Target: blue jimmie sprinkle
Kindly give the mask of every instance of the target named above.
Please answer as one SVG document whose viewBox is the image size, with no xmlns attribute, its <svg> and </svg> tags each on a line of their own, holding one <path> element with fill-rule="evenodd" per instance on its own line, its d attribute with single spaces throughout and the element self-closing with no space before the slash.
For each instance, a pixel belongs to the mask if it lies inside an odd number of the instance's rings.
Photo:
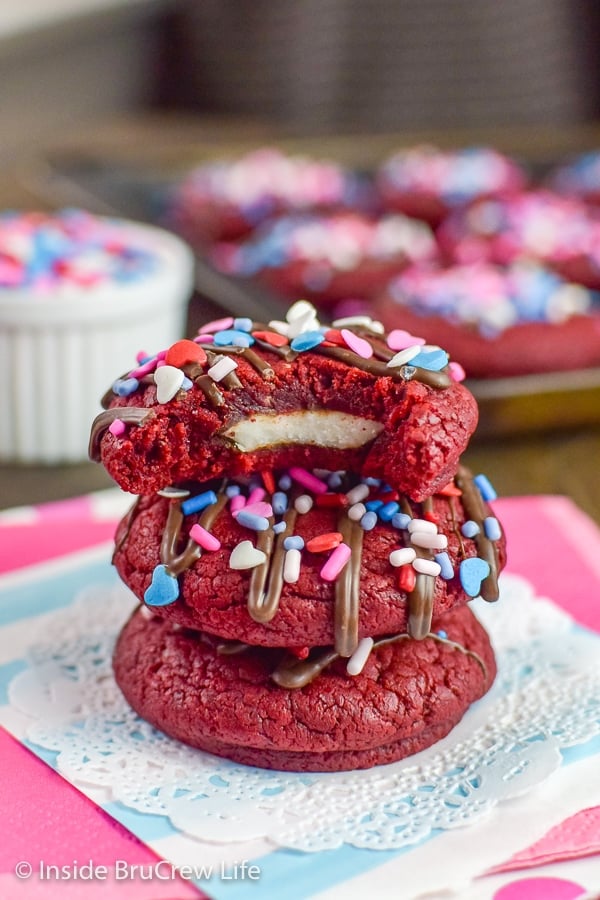
<svg viewBox="0 0 600 900">
<path fill-rule="evenodd" d="M 112 387 L 113 393 L 119 396 L 124 397 L 128 396 L 137 390 L 139 386 L 139 382 L 136 378 L 121 379 L 116 380 Z"/>
<path fill-rule="evenodd" d="M 499 540 L 501 536 L 501 530 L 500 525 L 496 517 L 491 516 L 484 519 L 484 530 L 486 535 L 489 540 L 494 541 Z"/>
<path fill-rule="evenodd" d="M 278 482 L 278 486 L 284 491 L 289 490 L 292 485 L 292 481 L 291 476 L 285 474 L 280 477 Z"/>
<path fill-rule="evenodd" d="M 478 474 L 473 480 L 480 492 L 482 497 L 485 501 L 491 501 L 497 499 L 497 494 L 489 480 L 484 474 Z"/>
<path fill-rule="evenodd" d="M 438 637 L 443 640 L 445 640 L 449 637 L 446 631 L 442 629 L 441 629 L 436 632 L 437 636 Z"/>
<path fill-rule="evenodd" d="M 272 506 L 273 512 L 277 515 L 283 515 L 287 511 L 288 505 L 288 495 L 282 491 L 277 491 L 272 496 Z"/>
<path fill-rule="evenodd" d="M 181 385 L 181 389 L 187 391 L 191 389 L 193 385 L 193 382 L 186 376 L 185 375 L 183 381 Z"/>
<path fill-rule="evenodd" d="M 248 332 L 252 331 L 252 319 L 245 317 L 234 318 L 233 329 L 237 331 Z"/>
<path fill-rule="evenodd" d="M 275 534 L 279 534 L 285 531 L 287 527 L 286 523 L 282 521 L 282 522 L 275 523 L 272 527 L 272 529 Z"/>
<path fill-rule="evenodd" d="M 371 500 L 365 502 L 365 506 L 368 511 L 378 511 L 383 505 L 383 500 Z"/>
<path fill-rule="evenodd" d="M 236 517 L 237 522 L 243 526 L 256 531 L 266 531 L 269 527 L 269 520 L 265 517 L 241 509 L 238 513 Z"/>
<path fill-rule="evenodd" d="M 450 560 L 448 553 L 444 551 L 434 555 L 435 561 L 440 565 L 441 569 L 440 575 L 445 580 L 451 580 L 454 576 L 454 569 Z"/>
<path fill-rule="evenodd" d="M 225 494 L 230 499 L 240 494 L 241 490 L 240 486 L 235 484 L 227 486 L 225 490 Z"/>
<path fill-rule="evenodd" d="M 342 484 L 342 478 L 339 472 L 334 472 L 330 474 L 327 480 L 328 487 L 332 490 L 336 490 L 340 488 Z"/>
<path fill-rule="evenodd" d="M 360 520 L 360 526 L 363 530 L 368 531 L 372 530 L 376 526 L 377 522 L 377 513 L 373 511 L 369 511 L 364 514 Z"/>
<path fill-rule="evenodd" d="M 471 520 L 467 520 L 461 527 L 461 532 L 464 537 L 470 538 L 474 538 L 480 531 L 480 527 L 475 521 Z"/>
<path fill-rule="evenodd" d="M 188 499 L 181 503 L 181 509 L 184 515 L 189 515 L 200 511 L 217 502 L 217 497 L 214 491 L 209 490 Z"/>
<path fill-rule="evenodd" d="M 297 535 L 293 535 L 285 538 L 283 544 L 285 550 L 293 550 L 291 549 L 302 550 L 305 544 L 304 540 L 301 536 Z"/>
<path fill-rule="evenodd" d="M 299 352 L 310 350 L 317 346 L 325 340 L 324 334 L 319 331 L 307 331 L 298 335 L 292 340 L 290 345 L 292 350 Z"/>
<path fill-rule="evenodd" d="M 407 528 L 410 522 L 412 517 L 405 513 L 397 513 L 391 518 L 391 523 L 393 527 L 402 530 Z"/>
<path fill-rule="evenodd" d="M 377 511 L 380 519 L 385 522 L 390 522 L 399 511 L 400 507 L 396 501 L 391 501 L 381 506 Z"/>
</svg>

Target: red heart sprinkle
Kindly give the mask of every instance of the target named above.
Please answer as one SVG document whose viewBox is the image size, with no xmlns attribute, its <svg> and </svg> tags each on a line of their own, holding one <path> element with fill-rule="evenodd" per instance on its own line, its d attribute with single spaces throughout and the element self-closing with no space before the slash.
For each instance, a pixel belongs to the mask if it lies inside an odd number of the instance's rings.
<svg viewBox="0 0 600 900">
<path fill-rule="evenodd" d="M 185 364 L 195 363 L 202 364 L 207 361 L 207 357 L 203 348 L 191 340 L 183 339 L 175 343 L 167 350 L 165 358 L 165 363 L 176 368 L 182 368 Z"/>
<path fill-rule="evenodd" d="M 339 329 L 328 329 L 325 333 L 325 339 L 335 345 L 345 347 L 346 343 Z"/>
<path fill-rule="evenodd" d="M 287 337 L 276 332 L 266 331 L 255 331 L 251 333 L 255 338 L 263 341 L 277 347 L 281 347 L 285 345 L 289 342 Z"/>
</svg>

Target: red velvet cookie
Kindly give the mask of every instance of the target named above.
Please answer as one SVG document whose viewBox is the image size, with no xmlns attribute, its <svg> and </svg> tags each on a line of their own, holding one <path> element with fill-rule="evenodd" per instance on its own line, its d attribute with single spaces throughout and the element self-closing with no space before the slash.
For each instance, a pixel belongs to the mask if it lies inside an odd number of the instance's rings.
<svg viewBox="0 0 600 900">
<path fill-rule="evenodd" d="M 459 264 L 486 261 L 503 265 L 518 259 L 531 259 L 543 262 L 568 280 L 596 289 L 600 287 L 600 212 L 575 197 L 564 197 L 547 190 L 535 190 L 521 193 L 508 198 L 478 201 L 469 208 L 457 211 L 447 218 L 438 230 L 437 235 L 441 248 L 448 259 Z"/>
<path fill-rule="evenodd" d="M 92 428 L 90 451 L 124 490 L 146 494 L 185 480 L 201 481 L 224 475 L 249 474 L 293 465 L 343 469 L 382 479 L 419 501 L 447 484 L 478 420 L 476 402 L 467 389 L 452 379 L 456 375 L 445 351 L 435 347 L 418 347 L 396 353 L 398 345 L 373 321 L 360 324 L 338 321 L 332 329 L 319 324 L 313 307 L 301 301 L 289 309 L 287 321 L 261 325 L 242 318 L 225 320 L 206 326 L 195 340 L 178 342 L 166 351 L 143 361 L 138 367 L 116 381 L 103 403 L 109 408 L 98 416 Z"/>
<path fill-rule="evenodd" d="M 339 212 L 325 215 L 288 216 L 266 223 L 245 242 L 215 245 L 211 257 L 216 267 L 228 274 L 239 277 L 256 277 L 274 291 L 292 300 L 299 296 L 310 297 L 321 307 L 348 297 L 369 298 L 395 273 L 413 263 L 431 262 L 440 256 L 432 230 L 425 223 L 397 214 L 374 218 L 354 212 Z"/>
<path fill-rule="evenodd" d="M 532 261 L 523 261 L 502 267 L 483 262 L 451 266 L 444 269 L 412 268 L 394 278 L 368 309 L 389 329 L 405 329 L 421 336 L 430 343 L 442 342 L 454 359 L 459 359 L 469 377 L 490 378 L 581 369 L 600 364 L 600 306 L 591 291 L 580 285 L 571 284 L 546 267 Z"/>
<path fill-rule="evenodd" d="M 175 187 L 167 201 L 166 217 L 169 225 L 179 232 L 194 246 L 202 248 L 214 240 L 235 240 L 248 234 L 262 222 L 271 217 L 286 212 L 310 210 L 328 210 L 369 205 L 371 192 L 365 178 L 333 162 L 283 154 L 275 148 L 264 147 L 237 158 L 212 161 L 196 167 L 186 174 Z"/>
<path fill-rule="evenodd" d="M 504 534 L 477 484 L 490 497 L 489 482 L 474 479 L 464 467 L 442 493 L 417 504 L 379 484 L 367 484 L 343 472 L 324 476 L 293 468 L 279 479 L 284 488 L 272 494 L 259 487 L 240 485 L 233 481 L 219 486 L 196 485 L 185 500 L 160 496 L 142 497 L 117 529 L 114 562 L 123 581 L 159 615 L 182 625 L 231 639 L 259 645 L 297 649 L 333 644 L 344 657 L 352 654 L 361 638 L 406 631 L 420 639 L 431 630 L 431 619 L 481 593 L 490 602 L 499 598 L 497 577 L 505 562 Z"/>
<path fill-rule="evenodd" d="M 380 195 L 387 208 L 395 209 L 437 226 L 453 210 L 465 207 L 478 198 L 503 196 L 511 194 L 523 189 L 526 183 L 526 175 L 520 164 L 489 147 L 469 147 L 456 150 L 443 150 L 432 146 L 424 145 L 398 151 L 384 161 L 377 172 L 376 179 Z"/>
<path fill-rule="evenodd" d="M 142 717 L 168 735 L 200 749 L 250 765 L 293 771 L 336 771 L 392 762 L 430 746 L 454 728 L 471 704 L 489 690 L 495 675 L 495 660 L 487 635 L 467 606 L 445 614 L 435 625 L 431 635 L 420 641 L 404 637 L 375 644 L 374 648 L 364 647 L 348 662 L 329 650 L 316 650 L 306 662 L 290 660 L 283 651 L 240 646 L 218 648 L 211 639 L 156 617 L 148 619 L 140 609 L 121 632 L 114 654 L 115 677 L 128 702 Z M 348 674 L 347 666 L 358 674 Z"/>
</svg>

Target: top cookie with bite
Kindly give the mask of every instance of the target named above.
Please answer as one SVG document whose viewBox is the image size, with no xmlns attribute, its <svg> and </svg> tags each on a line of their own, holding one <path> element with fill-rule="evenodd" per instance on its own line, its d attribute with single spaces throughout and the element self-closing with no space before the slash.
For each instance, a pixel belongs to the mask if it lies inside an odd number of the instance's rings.
<svg viewBox="0 0 600 900">
<path fill-rule="evenodd" d="M 104 410 L 93 423 L 89 455 L 102 463 L 123 490 L 146 495 L 172 485 L 300 465 L 309 468 L 345 469 L 367 477 L 379 478 L 418 502 L 449 483 L 477 422 L 477 403 L 461 382 L 462 371 L 442 349 L 400 330 L 386 335 L 381 324 L 364 317 L 336 321 L 330 326 L 319 323 L 315 309 L 303 300 L 290 307 L 285 320 L 259 324 L 243 317 L 225 319 L 203 326 L 194 340 L 179 341 L 152 357 L 139 359 L 137 366 L 115 381 L 103 400 Z"/>
</svg>

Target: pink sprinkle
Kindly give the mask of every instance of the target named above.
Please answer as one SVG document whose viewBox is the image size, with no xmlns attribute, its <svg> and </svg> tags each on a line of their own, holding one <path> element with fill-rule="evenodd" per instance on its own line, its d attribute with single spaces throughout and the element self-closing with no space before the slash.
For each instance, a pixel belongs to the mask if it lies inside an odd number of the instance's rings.
<svg viewBox="0 0 600 900">
<path fill-rule="evenodd" d="M 141 365 L 129 372 L 128 377 L 132 377 L 138 379 L 152 372 L 157 368 L 158 360 L 154 358 Z"/>
<path fill-rule="evenodd" d="M 196 523 L 190 530 L 190 537 L 205 550 L 210 551 L 217 551 L 221 546 L 220 541 L 212 534 L 200 525 Z"/>
<path fill-rule="evenodd" d="M 248 497 L 247 503 L 248 505 L 256 503 L 263 500 L 266 495 L 265 489 L 261 487 L 253 488 Z"/>
<path fill-rule="evenodd" d="M 231 329 L 235 318 L 231 317 L 226 317 L 221 319 L 212 321 L 204 325 L 199 329 L 198 334 L 201 335 L 213 333 L 223 330 Z"/>
<path fill-rule="evenodd" d="M 150 354 L 144 350 L 140 350 L 136 355 L 136 361 L 140 364 L 143 360 L 148 358 Z"/>
<path fill-rule="evenodd" d="M 200 334 L 192 339 L 196 343 L 203 343 L 201 344 L 212 343 L 214 340 L 214 336 L 211 334 Z"/>
<path fill-rule="evenodd" d="M 267 518 L 270 518 L 273 514 L 273 510 L 271 504 L 261 501 L 251 502 L 251 494 L 246 505 L 243 507 L 246 512 Z"/>
<path fill-rule="evenodd" d="M 167 349 L 163 349 L 156 354 L 156 358 L 160 361 L 165 359 L 167 353 Z"/>
<path fill-rule="evenodd" d="M 118 418 L 115 418 L 108 428 L 108 431 L 115 436 L 120 436 L 126 432 L 126 425 L 123 421 Z"/>
<path fill-rule="evenodd" d="M 388 346 L 393 350 L 398 351 L 417 345 L 423 345 L 426 343 L 424 338 L 414 336 L 405 330 L 396 329 L 390 332 L 387 339 Z"/>
<path fill-rule="evenodd" d="M 289 475 L 302 486 L 316 494 L 326 493 L 329 489 L 327 484 L 312 473 L 305 469 L 300 467 L 293 467 L 289 469 Z"/>
<path fill-rule="evenodd" d="M 361 357 L 367 359 L 371 358 L 373 354 L 373 349 L 369 342 L 355 334 L 351 331 L 347 329 L 341 329 L 341 335 L 348 347 L 355 352 Z"/>
<path fill-rule="evenodd" d="M 246 498 L 241 494 L 237 494 L 231 499 L 230 504 L 230 511 L 233 516 L 246 506 Z"/>
<path fill-rule="evenodd" d="M 334 581 L 342 571 L 350 558 L 352 552 L 350 546 L 345 543 L 340 543 L 333 551 L 320 571 L 320 576 L 326 581 Z"/>
<path fill-rule="evenodd" d="M 452 361 L 449 364 L 450 375 L 453 381 L 457 382 L 461 382 L 466 378 L 466 374 L 464 369 L 460 363 Z"/>
</svg>

